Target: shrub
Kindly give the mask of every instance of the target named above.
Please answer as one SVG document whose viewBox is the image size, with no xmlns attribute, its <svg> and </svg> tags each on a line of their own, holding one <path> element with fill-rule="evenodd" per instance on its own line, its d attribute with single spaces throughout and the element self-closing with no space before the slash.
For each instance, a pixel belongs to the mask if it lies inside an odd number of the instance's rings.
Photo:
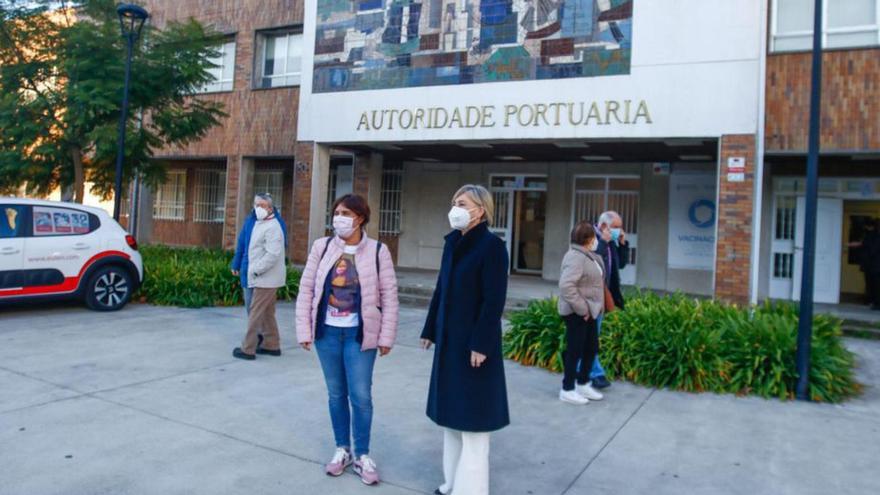
<svg viewBox="0 0 880 495">
<path fill-rule="evenodd" d="M 603 322 L 600 340 L 603 364 L 609 376 L 623 378 L 639 384 L 685 391 L 747 394 L 784 399 L 793 398 L 796 384 L 795 356 L 798 314 L 795 305 L 781 303 L 742 308 L 712 300 L 698 300 L 679 294 L 662 297 L 652 293 L 638 293 L 629 299 L 625 310 L 609 314 Z M 556 372 L 561 371 L 565 327 L 556 310 L 556 299 L 534 301 L 524 310 L 513 313 L 510 318 L 511 327 L 504 337 L 505 356 L 526 365 L 539 366 Z M 816 315 L 813 322 L 810 385 L 810 396 L 814 401 L 839 402 L 860 392 L 860 387 L 853 375 L 854 357 L 841 343 L 841 321 L 825 315 Z"/>
<path fill-rule="evenodd" d="M 188 248 L 177 248 L 155 245 L 147 245 L 140 248 L 144 261 L 145 271 L 145 282 L 135 297 L 144 302 L 162 305 L 170 305 L 195 308 L 209 306 L 228 306 L 243 304 L 243 296 L 238 276 L 231 275 L 230 268 L 233 253 L 218 249 Z M 295 299 L 299 285 L 300 272 L 288 266 L 287 275 L 287 285 L 278 291 L 279 299 L 290 300 Z"/>
</svg>

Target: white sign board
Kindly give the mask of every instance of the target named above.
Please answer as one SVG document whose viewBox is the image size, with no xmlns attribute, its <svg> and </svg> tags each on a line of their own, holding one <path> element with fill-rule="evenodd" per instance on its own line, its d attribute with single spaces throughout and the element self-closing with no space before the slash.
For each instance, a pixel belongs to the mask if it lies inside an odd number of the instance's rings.
<svg viewBox="0 0 880 495">
<path fill-rule="evenodd" d="M 710 173 L 673 173 L 670 177 L 669 212 L 668 263 L 669 268 L 697 270 L 713 270 L 716 228 L 716 176 Z"/>
</svg>

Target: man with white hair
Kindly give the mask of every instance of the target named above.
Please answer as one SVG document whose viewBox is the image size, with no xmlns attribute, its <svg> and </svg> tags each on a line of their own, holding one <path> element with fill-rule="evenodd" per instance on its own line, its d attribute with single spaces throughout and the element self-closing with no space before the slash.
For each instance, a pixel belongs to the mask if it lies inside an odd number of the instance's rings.
<svg viewBox="0 0 880 495">
<path fill-rule="evenodd" d="M 621 290 L 620 275 L 620 270 L 626 266 L 629 258 L 629 247 L 625 237 L 625 233 L 623 229 L 621 216 L 615 211 L 606 211 L 600 215 L 596 228 L 598 244 L 595 252 L 602 257 L 606 284 L 613 298 L 615 307 L 619 309 L 624 309 L 625 301 Z M 592 387 L 601 389 L 610 386 L 600 362 L 600 357 L 597 353 L 590 375 Z M 599 331 L 601 332 L 602 316 L 598 320 Z"/>
<path fill-rule="evenodd" d="M 248 289 L 252 289 L 253 293 L 248 310 L 248 325 L 246 335 L 241 346 L 233 350 L 233 357 L 248 360 L 255 360 L 255 353 L 280 356 L 280 340 L 275 311 L 277 288 L 286 285 L 286 271 L 284 251 L 284 234 L 280 223 L 276 218 L 276 211 L 273 206 L 271 194 L 257 194 L 254 203 L 254 212 L 255 220 L 247 248 L 248 263 L 246 280 Z"/>
</svg>

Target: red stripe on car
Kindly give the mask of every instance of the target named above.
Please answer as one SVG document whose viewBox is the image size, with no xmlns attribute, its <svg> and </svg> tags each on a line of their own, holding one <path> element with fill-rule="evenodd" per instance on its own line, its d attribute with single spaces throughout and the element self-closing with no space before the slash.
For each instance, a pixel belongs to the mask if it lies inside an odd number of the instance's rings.
<svg viewBox="0 0 880 495">
<path fill-rule="evenodd" d="M 130 259 L 130 255 L 121 251 L 106 251 L 98 254 L 89 259 L 83 266 L 77 276 L 65 278 L 64 283 L 53 285 L 27 287 L 19 289 L 0 289 L 0 297 L 19 296 L 68 293 L 76 290 L 82 277 L 89 267 L 97 261 L 104 258 L 116 256 Z"/>
</svg>

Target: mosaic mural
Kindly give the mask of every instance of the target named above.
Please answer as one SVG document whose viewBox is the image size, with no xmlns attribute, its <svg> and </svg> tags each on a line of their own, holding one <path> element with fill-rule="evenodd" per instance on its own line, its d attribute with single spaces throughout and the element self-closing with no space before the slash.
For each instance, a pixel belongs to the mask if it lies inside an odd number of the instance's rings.
<svg viewBox="0 0 880 495">
<path fill-rule="evenodd" d="M 317 0 L 317 14 L 313 93 L 442 85 L 628 74 L 630 69 L 633 0 Z"/>
</svg>

